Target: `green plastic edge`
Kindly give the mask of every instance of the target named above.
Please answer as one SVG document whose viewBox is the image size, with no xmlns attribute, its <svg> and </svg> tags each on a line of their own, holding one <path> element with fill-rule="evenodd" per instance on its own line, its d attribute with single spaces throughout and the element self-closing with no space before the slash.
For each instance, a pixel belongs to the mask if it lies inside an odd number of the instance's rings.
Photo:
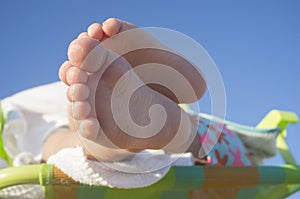
<svg viewBox="0 0 300 199">
<path fill-rule="evenodd" d="M 55 192 L 54 194 L 52 183 L 53 185 L 53 170 L 54 166 L 50 164 L 42 164 L 40 168 L 39 183 L 44 186 L 43 189 L 44 187 L 45 198 L 48 199 L 54 199 L 55 197 Z"/>
<path fill-rule="evenodd" d="M 275 186 L 270 186 L 272 187 L 267 186 L 263 187 L 260 188 L 260 191 L 255 198 L 260 199 L 279 199 L 284 198 L 293 194 L 300 190 L 299 180 L 300 178 L 300 166 L 286 165 L 284 165 L 280 167 L 283 169 L 284 175 L 284 182 Z"/>
<path fill-rule="evenodd" d="M 276 127 L 276 126 L 281 128 L 281 130 L 277 138 L 276 143 L 277 148 L 281 154 L 286 164 L 294 165 L 298 165 L 296 161 L 291 153 L 287 143 L 286 142 L 285 138 L 287 134 L 286 127 L 290 124 L 297 123 L 299 120 L 296 114 L 292 112 L 288 112 L 276 110 L 271 110 L 265 117 L 257 126 L 259 128 L 269 128 Z"/>
<path fill-rule="evenodd" d="M 276 140 L 276 146 L 284 160 L 286 164 L 289 165 L 285 167 L 292 167 L 298 164 L 297 163 L 292 154 L 286 142 L 285 138 L 287 134 L 286 128 L 289 124 L 293 124 L 298 122 L 299 120 L 296 114 L 292 112 L 289 112 L 277 110 L 272 110 L 265 116 L 257 126 L 257 128 L 269 128 L 280 127 L 281 130 Z M 256 198 L 272 199 L 277 198 L 283 198 L 293 194 L 300 190 L 300 185 L 298 184 L 293 185 L 284 183 L 284 184 L 274 186 L 270 187 L 261 188 Z M 289 178 L 293 177 L 291 170 L 286 170 L 286 177 L 285 181 L 289 180 Z"/>
<path fill-rule="evenodd" d="M 0 170 L 0 189 L 14 185 L 27 184 L 38 184 L 42 185 L 51 184 L 53 175 L 53 167 L 52 165 L 44 164 L 41 164 L 37 165 L 30 165 L 15 167 L 11 167 L 5 168 Z"/>
<path fill-rule="evenodd" d="M 1 100 L 0 102 L 0 158 L 1 158 L 7 161 L 7 163 L 11 166 L 13 161 L 12 160 L 6 152 L 4 148 L 4 145 L 2 137 L 2 133 L 5 121 L 5 118 L 3 114 L 1 103 Z"/>
<path fill-rule="evenodd" d="M 53 180 L 53 168 L 54 166 L 50 164 L 40 164 L 39 171 L 39 184 L 42 185 L 47 185 L 52 184 Z"/>
</svg>

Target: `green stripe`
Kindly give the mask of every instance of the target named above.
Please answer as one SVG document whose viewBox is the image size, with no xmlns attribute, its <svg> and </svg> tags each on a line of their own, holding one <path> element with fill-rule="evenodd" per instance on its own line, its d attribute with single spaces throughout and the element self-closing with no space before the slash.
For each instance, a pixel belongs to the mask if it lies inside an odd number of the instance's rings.
<svg viewBox="0 0 300 199">
<path fill-rule="evenodd" d="M 133 199 L 137 198 L 152 199 L 160 199 L 160 194 L 161 190 L 159 190 L 151 188 L 130 189 L 120 189 L 110 188 L 112 189 L 107 188 L 104 194 L 104 199 L 108 198 L 111 199 Z M 83 197 L 83 199 L 87 198 L 88 197 Z M 102 198 L 100 197 L 96 196 L 98 197 L 96 198 Z"/>
<path fill-rule="evenodd" d="M 55 194 L 53 188 L 53 186 L 51 185 L 45 185 L 44 188 L 45 198 L 48 199 L 54 199 L 55 198 Z"/>
<path fill-rule="evenodd" d="M 201 188 L 204 182 L 205 178 L 204 170 L 199 166 L 188 167 L 186 166 L 176 166 L 178 167 L 173 167 L 175 171 L 175 178 L 176 180 L 173 189 L 185 189 L 189 190 L 193 189 L 197 189 Z"/>
<path fill-rule="evenodd" d="M 175 166 L 177 167 L 172 167 L 168 173 L 163 179 L 149 187 L 132 189 L 102 188 L 99 187 L 79 186 L 77 192 L 77 198 L 88 198 L 87 196 L 94 198 L 109 198 L 116 199 L 120 198 L 124 199 L 139 198 L 160 199 L 175 198 L 187 198 L 189 190 L 194 189 L 200 188 L 202 186 L 204 179 L 204 173 L 202 167 L 193 167 Z"/>
<path fill-rule="evenodd" d="M 76 195 L 76 199 L 94 198 L 98 198 L 100 199 L 104 198 L 105 190 L 108 188 L 103 187 L 99 187 L 84 185 L 78 185 Z M 64 185 L 67 186 L 69 185 Z M 120 198 L 122 198 L 121 196 Z"/>
<path fill-rule="evenodd" d="M 289 184 L 299 184 L 300 178 L 300 166 L 286 165 L 285 165 L 281 167 L 285 168 L 285 182 L 287 182 Z"/>
<path fill-rule="evenodd" d="M 45 185 L 52 184 L 53 180 L 53 168 L 54 166 L 50 164 L 40 164 L 39 171 L 39 184 L 41 185 Z"/>
<path fill-rule="evenodd" d="M 235 199 L 248 199 L 246 198 L 252 199 L 256 198 L 258 192 L 260 188 L 258 185 L 257 187 L 245 188 L 240 189 Z"/>
<path fill-rule="evenodd" d="M 117 188 L 110 189 L 106 189 L 105 196 L 104 198 L 116 198 L 116 199 L 120 198 L 124 199 L 135 198 L 143 198 L 156 199 L 160 199 L 163 195 L 161 197 L 161 194 L 162 190 L 166 190 L 171 189 L 174 187 L 176 178 L 175 177 L 175 168 L 171 167 L 171 168 L 167 174 L 161 180 L 154 184 L 148 187 L 143 188 L 129 189 L 115 189 Z"/>
<path fill-rule="evenodd" d="M 188 197 L 188 195 L 189 191 L 187 190 L 165 190 L 161 192 L 160 199 L 184 199 Z"/>
<path fill-rule="evenodd" d="M 161 190 L 166 189 L 172 189 L 174 187 L 176 179 L 175 173 L 176 171 L 175 172 L 175 167 L 171 167 L 167 174 L 160 180 L 156 183 L 151 186 L 153 189 L 157 189 Z"/>
<path fill-rule="evenodd" d="M 284 168 L 276 166 L 259 166 L 258 168 L 257 166 L 260 176 L 258 185 L 272 184 L 278 184 L 285 183 L 285 173 Z"/>
</svg>

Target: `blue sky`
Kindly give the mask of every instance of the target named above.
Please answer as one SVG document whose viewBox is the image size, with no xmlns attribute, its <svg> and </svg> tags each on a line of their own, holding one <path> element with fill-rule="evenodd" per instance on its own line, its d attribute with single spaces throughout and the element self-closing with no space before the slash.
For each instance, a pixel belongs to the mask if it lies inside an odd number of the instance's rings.
<svg viewBox="0 0 300 199">
<path fill-rule="evenodd" d="M 1 51 L 0 58 L 1 62 L 0 99 L 8 96 L 23 89 L 58 80 L 57 73 L 60 64 L 66 59 L 66 55 L 68 43 L 93 22 L 100 22 L 109 17 L 116 17 L 126 20 L 143 27 L 160 27 L 167 28 L 184 33 L 198 42 L 206 49 L 220 70 L 226 90 L 227 98 L 227 119 L 233 121 L 249 125 L 255 125 L 270 109 L 277 109 L 293 111 L 300 115 L 300 94 L 299 90 L 300 68 L 300 22 L 300 1 L 242 1 L 160 1 L 156 0 L 146 1 L 46 1 L 11 1 L 0 1 L 0 39 Z M 289 135 L 287 139 L 296 158 L 300 162 L 299 146 L 300 134 L 300 124 L 288 127 Z M 283 164 L 279 156 L 267 161 L 268 164 Z M 209 109 L 203 107 L 204 111 Z"/>
</svg>

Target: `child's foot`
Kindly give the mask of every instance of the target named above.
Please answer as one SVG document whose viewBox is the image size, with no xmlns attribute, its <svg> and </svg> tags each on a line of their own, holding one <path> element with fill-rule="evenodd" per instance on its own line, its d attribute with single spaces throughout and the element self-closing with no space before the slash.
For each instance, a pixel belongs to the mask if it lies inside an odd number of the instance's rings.
<svg viewBox="0 0 300 199">
<path fill-rule="evenodd" d="M 175 151 L 177 149 L 182 150 L 180 146 L 187 144 L 192 140 L 192 128 L 189 119 L 177 105 L 164 96 L 146 86 L 133 71 L 130 64 L 122 57 L 108 50 L 96 40 L 87 37 L 76 39 L 70 44 L 68 52 L 69 60 L 62 65 L 60 69 L 60 77 L 63 82 L 70 86 L 67 92 L 67 96 L 70 103 L 70 125 L 73 126 L 73 131 L 78 132 L 81 136 L 88 153 L 98 159 L 114 161 L 126 157 L 130 150 L 134 152 L 145 149 L 159 149 L 164 148 Z"/>
<path fill-rule="evenodd" d="M 114 18 L 108 18 L 102 25 L 97 23 L 90 25 L 86 33 L 82 33 L 79 37 L 90 37 L 102 42 L 106 48 L 124 57 L 130 64 L 133 67 L 151 63 L 152 67 L 150 71 L 139 73 L 138 74 L 142 81 L 148 82 L 159 81 L 156 83 L 147 83 L 148 86 L 166 96 L 177 103 L 191 103 L 200 99 L 205 92 L 206 86 L 203 76 L 199 70 L 192 64 L 180 55 L 168 48 L 143 30 L 130 23 Z M 166 76 L 162 75 L 162 79 L 158 78 L 157 74 L 162 73 L 161 66 L 154 66 L 154 63 L 171 67 L 183 75 L 183 80 L 177 79 L 172 80 L 172 77 L 167 74 Z M 191 89 L 184 86 L 186 85 L 183 81 L 188 81 L 189 84 L 193 89 L 191 94 Z M 170 81 L 164 81 L 167 77 Z M 179 95 L 181 99 L 177 99 Z M 114 38 L 112 39 L 106 39 L 108 38 Z"/>
</svg>

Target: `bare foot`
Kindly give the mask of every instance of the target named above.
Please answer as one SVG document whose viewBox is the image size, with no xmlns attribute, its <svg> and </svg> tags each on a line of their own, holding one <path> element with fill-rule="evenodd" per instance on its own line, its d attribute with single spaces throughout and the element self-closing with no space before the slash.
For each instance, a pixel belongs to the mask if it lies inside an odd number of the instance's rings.
<svg viewBox="0 0 300 199">
<path fill-rule="evenodd" d="M 177 103 L 191 103 L 200 99 L 203 95 L 206 89 L 206 86 L 204 78 L 200 71 L 194 65 L 172 50 L 168 48 L 143 30 L 130 23 L 114 18 L 108 18 L 103 24 L 95 23 L 89 26 L 86 33 L 82 33 L 79 37 L 90 37 L 102 42 L 106 48 L 124 57 L 130 64 L 133 67 L 151 63 L 151 69 L 137 74 L 148 86 L 166 96 Z M 162 72 L 160 65 L 170 66 L 181 74 L 184 78 L 179 78 L 167 74 L 159 76 Z M 186 84 L 181 81 L 181 79 L 187 80 L 190 85 L 192 86 L 193 90 L 185 87 Z M 111 38 L 114 37 L 107 42 L 106 38 Z M 167 77 L 170 81 L 164 81 Z M 177 99 L 179 95 L 181 99 Z"/>
<path fill-rule="evenodd" d="M 173 101 L 148 87 L 141 80 L 132 69 L 131 65 L 126 59 L 107 49 L 97 40 L 87 37 L 82 37 L 75 40 L 70 44 L 68 52 L 69 60 L 64 63 L 60 69 L 60 79 L 69 86 L 67 93 L 68 100 L 70 101 L 70 111 L 69 115 L 71 128 L 73 132 L 78 132 L 88 154 L 94 158 L 107 161 L 115 161 L 125 158 L 132 153 L 145 149 L 164 149 L 171 152 L 183 152 L 183 148 L 187 149 L 195 136 L 196 130 L 192 125 L 188 117 Z"/>
</svg>

